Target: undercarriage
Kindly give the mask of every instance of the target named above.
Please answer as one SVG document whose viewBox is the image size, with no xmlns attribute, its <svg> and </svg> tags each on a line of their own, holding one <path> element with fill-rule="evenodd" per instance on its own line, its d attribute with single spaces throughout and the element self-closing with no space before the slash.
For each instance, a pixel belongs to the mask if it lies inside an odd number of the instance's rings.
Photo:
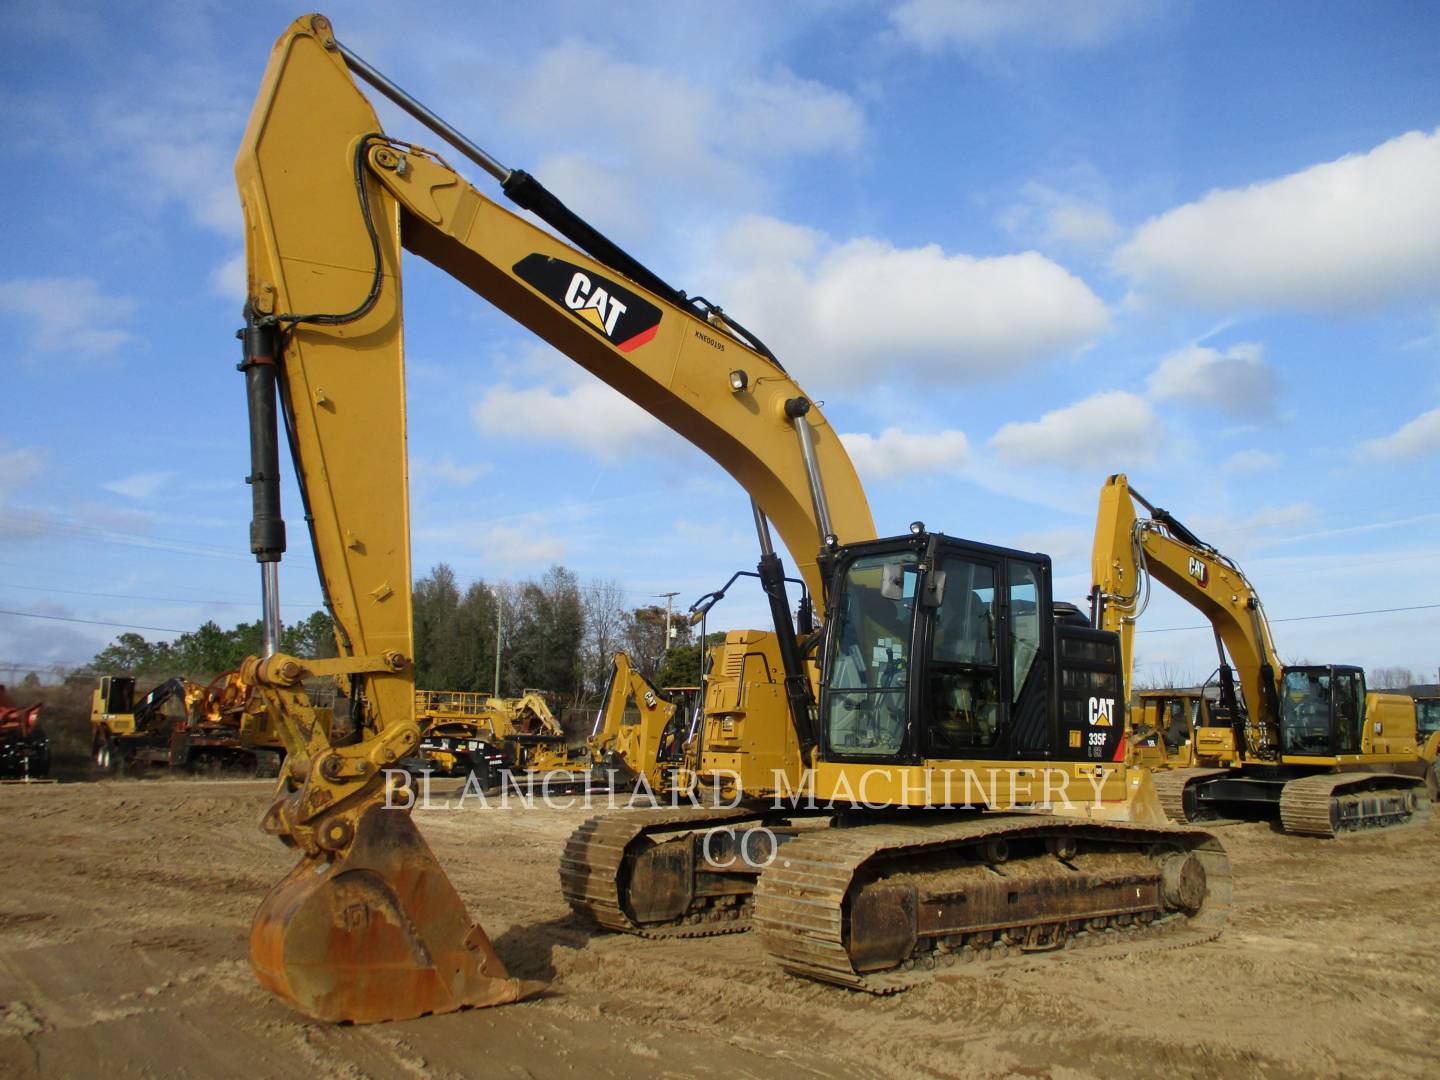
<svg viewBox="0 0 1440 1080">
<path fill-rule="evenodd" d="M 770 957 L 792 973 L 876 993 L 899 991 L 937 972 L 968 964 L 987 971 L 998 962 L 1095 947 L 1119 950 L 1195 943 L 1218 934 L 1230 901 L 1230 863 L 1217 839 L 1203 830 L 1100 823 L 1031 814 L 940 815 L 924 811 L 869 821 L 856 815 L 817 818 L 739 807 L 728 810 L 680 809 L 626 812 L 593 819 L 572 834 L 561 862 L 561 883 L 570 906 L 604 928 L 653 938 L 702 936 L 756 929 Z"/>
</svg>

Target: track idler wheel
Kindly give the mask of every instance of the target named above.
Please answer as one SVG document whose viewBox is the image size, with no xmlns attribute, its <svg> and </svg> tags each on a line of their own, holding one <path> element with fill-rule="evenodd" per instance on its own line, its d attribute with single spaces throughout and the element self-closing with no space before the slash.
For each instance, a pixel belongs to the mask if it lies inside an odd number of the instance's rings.
<svg viewBox="0 0 1440 1080">
<path fill-rule="evenodd" d="M 1161 893 L 1167 908 L 1194 916 L 1204 904 L 1208 885 L 1206 870 L 1199 857 L 1191 852 L 1174 851 L 1163 854 L 1157 860 L 1161 870 Z"/>
<path fill-rule="evenodd" d="M 339 854 L 306 855 L 263 901 L 251 927 L 250 958 L 260 984 L 308 1016 L 321 1020 L 369 1023 L 510 1003 L 531 995 L 542 985 L 511 979 L 480 924 L 471 923 L 463 903 L 407 813 L 376 804 L 362 811 L 350 838 L 345 819 L 332 820 L 326 840 L 341 848 Z"/>
</svg>

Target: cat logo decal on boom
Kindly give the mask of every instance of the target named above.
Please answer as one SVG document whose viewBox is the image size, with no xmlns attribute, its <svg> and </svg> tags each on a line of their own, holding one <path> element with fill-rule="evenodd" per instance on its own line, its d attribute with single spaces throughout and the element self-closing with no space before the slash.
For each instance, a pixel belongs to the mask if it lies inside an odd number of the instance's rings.
<svg viewBox="0 0 1440 1080">
<path fill-rule="evenodd" d="M 629 352 L 651 341 L 657 332 L 661 317 L 660 309 L 629 289 L 590 270 L 565 261 L 534 253 L 520 260 L 513 268 L 515 274 L 545 296 L 568 310 L 581 322 L 608 340 L 621 352 Z"/>
<path fill-rule="evenodd" d="M 1208 585 L 1208 569 L 1204 561 L 1194 556 L 1189 556 L 1187 570 L 1190 576 L 1203 588 Z"/>
</svg>

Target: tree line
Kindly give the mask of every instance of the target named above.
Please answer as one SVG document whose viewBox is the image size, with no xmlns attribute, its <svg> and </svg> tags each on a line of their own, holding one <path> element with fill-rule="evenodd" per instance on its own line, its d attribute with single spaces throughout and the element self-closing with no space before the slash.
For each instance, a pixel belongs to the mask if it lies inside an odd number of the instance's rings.
<svg viewBox="0 0 1440 1080">
<path fill-rule="evenodd" d="M 423 689 L 494 692 L 498 640 L 500 696 L 515 696 L 527 688 L 543 689 L 573 704 L 597 700 L 607 683 L 612 653 L 625 650 L 636 667 L 659 685 L 698 685 L 701 651 L 682 612 L 673 614 L 666 640 L 666 609 L 659 605 L 628 606 L 625 591 L 615 580 L 593 580 L 582 584 L 571 570 L 555 564 L 540 577 L 516 583 L 475 581 L 462 586 L 451 567 L 441 562 L 413 585 L 416 686 Z M 98 674 L 124 674 L 156 679 L 178 674 L 203 681 L 239 666 L 245 657 L 262 652 L 262 623 L 240 623 L 228 631 L 211 621 L 170 641 L 151 642 L 137 632 L 120 633 L 77 677 L 88 678 Z M 320 611 L 283 628 L 281 650 L 304 659 L 336 656 L 333 622 L 326 612 Z"/>
<path fill-rule="evenodd" d="M 648 678 L 671 685 L 693 666 L 698 680 L 699 649 L 692 645 L 690 627 L 682 615 L 675 612 L 670 621 L 670 640 L 666 640 L 666 609 L 658 605 L 629 606 L 624 589 L 614 580 L 593 580 L 583 585 L 571 570 L 555 564 L 539 578 L 516 583 L 473 582 L 462 590 L 452 569 L 442 562 L 414 585 L 414 613 L 417 685 L 424 688 L 469 691 L 495 691 L 497 639 L 501 696 L 513 696 L 530 687 L 551 691 L 573 704 L 598 699 L 609 676 L 611 655 L 623 650 Z"/>
</svg>

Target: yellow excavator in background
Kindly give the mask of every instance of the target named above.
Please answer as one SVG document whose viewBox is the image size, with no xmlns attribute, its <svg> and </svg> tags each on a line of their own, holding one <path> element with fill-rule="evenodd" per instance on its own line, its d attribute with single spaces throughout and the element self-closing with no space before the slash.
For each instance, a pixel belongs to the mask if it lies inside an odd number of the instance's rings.
<svg viewBox="0 0 1440 1080">
<path fill-rule="evenodd" d="M 1407 696 L 1366 692 L 1364 670 L 1352 665 L 1284 665 L 1278 656 L 1260 597 L 1235 562 L 1204 542 L 1169 513 L 1150 504 L 1119 474 L 1109 477 L 1101 490 L 1092 558 L 1092 618 L 1096 625 L 1119 633 L 1127 692 L 1131 685 L 1134 625 L 1147 604 L 1150 580 L 1159 582 L 1201 613 L 1213 627 L 1220 664 L 1218 703 L 1197 699 L 1189 738 L 1172 751 L 1165 740 L 1134 752 L 1135 759 L 1160 768 L 1155 783 L 1168 815 L 1177 822 L 1259 814 L 1277 816 L 1286 832 L 1326 837 L 1348 832 L 1411 823 L 1429 817 L 1430 805 L 1423 776 L 1427 765 L 1417 750 L 1416 706 Z M 1191 704 L 1182 695 L 1167 700 Z"/>
<path fill-rule="evenodd" d="M 772 629 L 729 635 L 719 678 L 706 688 L 697 805 L 612 815 L 586 824 L 566 844 L 560 878 L 570 903 L 602 925 L 660 938 L 756 925 L 771 956 L 790 972 L 884 994 L 956 963 L 1152 937 L 1178 942 L 1214 936 L 1229 902 L 1229 861 L 1211 833 L 1165 825 L 1147 773 L 1113 760 L 1123 726 L 1119 642 L 1052 600 L 1049 558 L 943 535 L 915 522 L 906 534 L 878 539 L 857 473 L 834 430 L 761 341 L 716 305 L 673 288 L 575 215 L 526 172 L 506 168 L 344 47 L 321 15 L 297 19 L 276 44 L 235 166 L 246 222 L 247 292 L 242 365 L 250 410 L 252 550 L 261 566 L 265 654 L 245 661 L 253 706 L 277 724 L 290 755 L 262 827 L 299 851 L 297 866 L 263 901 L 252 926 L 251 959 L 261 984 L 312 1017 L 363 1022 L 515 1001 L 532 988 L 510 977 L 404 810 L 396 762 L 417 751 L 400 293 L 401 247 L 433 263 L 690 441 L 734 477 L 751 499 Z M 277 565 L 286 546 L 280 506 L 279 439 L 285 431 L 340 655 L 310 661 L 281 654 Z M 495 205 L 434 151 L 387 137 L 351 74 L 363 79 L 500 182 L 505 194 L 577 246 Z M 307 676 L 348 677 L 353 738 L 336 740 L 302 691 Z M 770 526 L 795 558 L 802 592 L 797 625 Z"/>
</svg>

